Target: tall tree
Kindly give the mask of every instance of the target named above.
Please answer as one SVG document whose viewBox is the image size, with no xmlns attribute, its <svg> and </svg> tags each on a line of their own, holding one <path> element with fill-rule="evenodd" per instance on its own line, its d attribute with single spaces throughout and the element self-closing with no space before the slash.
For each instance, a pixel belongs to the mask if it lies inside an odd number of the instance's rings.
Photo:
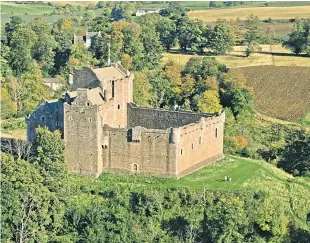
<svg viewBox="0 0 310 243">
<path fill-rule="evenodd" d="M 283 46 L 290 49 L 291 50 L 298 55 L 299 54 L 303 52 L 307 53 L 306 54 L 310 55 L 310 21 L 308 20 L 299 20 L 294 26 L 294 27 L 293 31 L 289 34 L 289 39 L 283 42 Z"/>
<path fill-rule="evenodd" d="M 36 168 L 28 162 L 23 160 L 14 160 L 13 155 L 1 154 L 1 161 L 2 165 L 1 172 L 1 188 L 2 192 L 1 201 L 2 208 L 1 212 L 2 220 L 1 219 L 2 228 L 1 239 L 6 242 L 38 242 L 61 241 L 58 237 L 63 225 L 64 208 L 64 203 L 59 201 L 55 193 L 50 191 L 48 187 L 44 184 L 44 180 Z"/>
<path fill-rule="evenodd" d="M 159 22 L 157 24 L 156 28 L 158 33 L 159 33 L 161 43 L 166 50 L 167 51 L 169 51 L 171 47 L 175 46 L 175 45 L 177 41 L 176 30 L 176 26 L 175 21 L 171 20 L 167 18 L 160 18 Z"/>
<path fill-rule="evenodd" d="M 68 61 L 72 46 L 72 42 L 74 35 L 75 32 L 74 27 L 74 23 L 72 20 L 64 19 L 59 19 L 59 20 L 55 22 L 52 29 L 52 33 L 55 39 L 58 44 L 56 48 L 55 59 L 55 66 L 56 72 L 59 72 L 61 68 L 64 68 L 67 62 Z"/>
<path fill-rule="evenodd" d="M 37 40 L 34 45 L 32 51 L 34 59 L 38 62 L 41 67 L 44 74 L 46 75 L 50 72 L 54 65 L 55 48 L 57 47 L 57 43 L 54 38 L 51 34 L 51 29 L 47 22 L 44 19 L 40 18 L 36 18 L 30 22 L 30 26 L 32 30 L 36 33 L 37 37 Z"/>
<path fill-rule="evenodd" d="M 220 100 L 218 94 L 218 92 L 216 91 L 208 90 L 210 91 L 205 91 L 200 95 L 195 97 L 195 102 L 197 105 L 197 109 L 199 112 L 210 113 L 214 113 L 219 112 L 222 107 L 220 104 Z"/>
<path fill-rule="evenodd" d="M 216 54 L 224 54 L 228 51 L 231 51 L 234 44 L 234 36 L 231 27 L 224 21 L 218 21 L 216 25 L 214 27 L 209 36 L 208 47 Z"/>
<path fill-rule="evenodd" d="M 34 61 L 32 57 L 32 49 L 37 41 L 37 37 L 35 33 L 32 29 L 26 27 L 22 27 L 17 29 L 13 32 L 12 37 L 10 43 L 11 48 L 10 51 L 10 58 L 9 62 L 15 75 L 19 75 L 32 69 L 34 64 Z"/>
<path fill-rule="evenodd" d="M 11 43 L 11 40 L 13 33 L 17 28 L 22 27 L 25 23 L 22 19 L 21 17 L 17 16 L 12 16 L 9 22 L 5 24 L 5 30 L 7 37 L 7 42 L 10 47 Z M 2 36 L 1 39 L 3 38 Z"/>
<path fill-rule="evenodd" d="M 133 97 L 134 101 L 137 105 L 147 107 L 151 107 L 151 103 L 153 99 L 152 88 L 151 84 L 148 81 L 147 73 L 145 72 L 135 72 L 134 87 Z"/>
<path fill-rule="evenodd" d="M 248 56 L 252 54 L 252 53 L 260 50 L 261 49 L 258 43 L 258 42 L 260 35 L 259 25 L 260 23 L 258 17 L 252 14 L 247 18 L 246 23 L 246 25 L 247 31 L 244 39 L 247 45 L 246 54 L 246 56 Z"/>
</svg>

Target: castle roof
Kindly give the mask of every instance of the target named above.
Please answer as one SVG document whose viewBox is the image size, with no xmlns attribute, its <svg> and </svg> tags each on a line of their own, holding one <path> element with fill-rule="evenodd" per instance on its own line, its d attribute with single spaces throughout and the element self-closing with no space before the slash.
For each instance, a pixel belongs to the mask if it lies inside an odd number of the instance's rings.
<svg viewBox="0 0 310 243">
<path fill-rule="evenodd" d="M 99 80 L 109 80 L 107 81 L 113 80 L 117 80 L 125 78 L 129 76 L 129 72 L 123 67 L 122 67 L 120 63 L 115 63 L 110 66 L 91 70 L 95 73 Z"/>
<path fill-rule="evenodd" d="M 69 92 L 67 92 L 67 95 L 72 99 L 79 96 L 80 93 L 86 92 L 86 96 L 89 101 L 94 105 L 99 105 L 104 103 L 104 96 L 102 93 L 101 89 L 99 87 L 91 89 L 79 88 L 75 91 Z"/>
</svg>

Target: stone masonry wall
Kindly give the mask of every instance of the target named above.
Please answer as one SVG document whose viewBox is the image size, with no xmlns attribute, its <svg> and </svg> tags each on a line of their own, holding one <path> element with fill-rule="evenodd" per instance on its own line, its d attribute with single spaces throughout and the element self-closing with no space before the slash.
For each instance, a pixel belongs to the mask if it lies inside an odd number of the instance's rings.
<svg viewBox="0 0 310 243">
<path fill-rule="evenodd" d="M 117 128 L 123 128 L 127 126 L 127 103 L 132 102 L 132 77 L 114 81 L 114 97 L 112 97 L 112 81 L 108 81 L 105 83 L 106 91 L 105 90 L 106 101 L 102 109 L 104 121 L 104 123 L 112 127 Z"/>
<path fill-rule="evenodd" d="M 108 134 L 109 140 L 108 148 L 106 149 L 108 161 L 105 170 L 108 171 L 126 173 L 143 173 L 153 175 L 157 175 L 169 177 L 175 177 L 176 169 L 176 148 L 175 144 L 169 144 L 169 131 L 149 130 L 141 128 L 140 139 L 141 140 L 132 140 L 131 134 L 134 132 L 130 129 L 113 129 L 106 126 L 103 131 Z M 135 135 L 135 139 L 139 138 L 139 133 Z"/>
<path fill-rule="evenodd" d="M 128 105 L 128 127 L 140 126 L 151 129 L 166 129 L 170 127 L 180 127 L 192 123 L 198 122 L 201 117 L 209 117 L 213 115 L 202 113 L 197 113 L 185 111 L 172 111 L 160 109 L 156 109 L 141 107 L 137 107 L 132 103 Z"/>
<path fill-rule="evenodd" d="M 31 117 L 26 118 L 27 128 L 27 140 L 29 141 L 33 141 L 35 137 L 35 129 L 40 126 L 42 127 L 46 126 L 51 131 L 60 130 L 63 135 L 63 104 L 62 100 L 57 101 L 53 102 L 53 104 L 41 103 L 41 105 L 29 116 Z"/>
<path fill-rule="evenodd" d="M 98 177 L 102 171 L 102 152 L 99 148 L 102 139 L 101 130 L 102 123 L 101 125 L 102 118 L 100 117 L 98 105 L 93 105 L 85 106 L 83 102 L 74 102 L 70 105 L 65 102 L 64 107 L 65 116 L 64 121 L 64 129 L 65 133 L 64 137 L 65 143 L 65 160 L 69 170 L 73 173 L 76 173 L 93 177 Z"/>
<path fill-rule="evenodd" d="M 225 114 L 223 112 L 220 116 L 209 118 L 202 118 L 200 122 L 195 124 L 191 124 L 187 126 L 181 127 L 177 129 L 179 137 L 179 141 L 177 144 L 177 173 L 179 177 L 192 172 L 203 167 L 208 164 L 224 157 L 223 150 L 224 122 L 225 118 Z"/>
</svg>

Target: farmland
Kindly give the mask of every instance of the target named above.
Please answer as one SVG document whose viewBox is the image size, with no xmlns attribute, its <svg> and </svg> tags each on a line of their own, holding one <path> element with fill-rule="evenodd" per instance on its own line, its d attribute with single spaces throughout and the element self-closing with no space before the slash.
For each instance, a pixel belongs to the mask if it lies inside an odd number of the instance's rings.
<svg viewBox="0 0 310 243">
<path fill-rule="evenodd" d="M 310 18 L 310 6 L 294 6 L 292 7 L 263 7 L 243 8 L 221 9 L 204 10 L 190 11 L 188 15 L 190 19 L 196 19 L 201 20 L 205 22 L 210 22 L 215 21 L 220 18 L 236 20 L 237 16 L 240 20 L 244 20 L 251 14 L 257 15 L 261 20 L 270 18 L 275 19 L 292 19 L 296 17 L 301 18 Z"/>
<path fill-rule="evenodd" d="M 310 58 L 307 57 L 297 56 L 287 49 L 284 48 L 280 45 L 261 45 L 262 49 L 262 52 L 254 54 L 248 57 L 245 57 L 245 46 L 235 46 L 232 51 L 226 55 L 216 56 L 215 57 L 218 61 L 226 65 L 231 68 L 251 66 L 269 65 L 282 66 L 299 66 L 310 67 Z M 178 64 L 183 66 L 191 58 L 196 56 L 190 54 L 168 53 L 164 53 L 163 58 L 164 63 L 171 59 L 177 62 Z"/>
<path fill-rule="evenodd" d="M 281 119 L 294 120 L 300 119 L 305 116 L 306 113 L 310 111 L 310 68 L 303 67 L 265 66 L 258 66 L 256 67 L 248 67 L 231 69 L 231 73 L 242 73 L 247 80 L 247 86 L 254 88 L 254 98 L 256 102 L 256 107 L 261 113 Z"/>
</svg>

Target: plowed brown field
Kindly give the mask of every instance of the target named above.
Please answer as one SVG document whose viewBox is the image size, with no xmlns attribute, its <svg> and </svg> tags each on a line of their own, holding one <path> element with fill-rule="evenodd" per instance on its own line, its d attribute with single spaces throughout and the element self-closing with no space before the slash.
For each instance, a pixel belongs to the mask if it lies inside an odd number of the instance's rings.
<svg viewBox="0 0 310 243">
<path fill-rule="evenodd" d="M 254 88 L 254 97 L 258 111 L 264 114 L 282 119 L 290 120 L 299 119 L 305 114 L 310 111 L 310 68 L 306 67 L 271 66 L 255 66 L 251 67 L 244 67 L 231 69 L 230 72 L 235 73 L 242 73 L 247 80 L 247 86 Z"/>
</svg>

